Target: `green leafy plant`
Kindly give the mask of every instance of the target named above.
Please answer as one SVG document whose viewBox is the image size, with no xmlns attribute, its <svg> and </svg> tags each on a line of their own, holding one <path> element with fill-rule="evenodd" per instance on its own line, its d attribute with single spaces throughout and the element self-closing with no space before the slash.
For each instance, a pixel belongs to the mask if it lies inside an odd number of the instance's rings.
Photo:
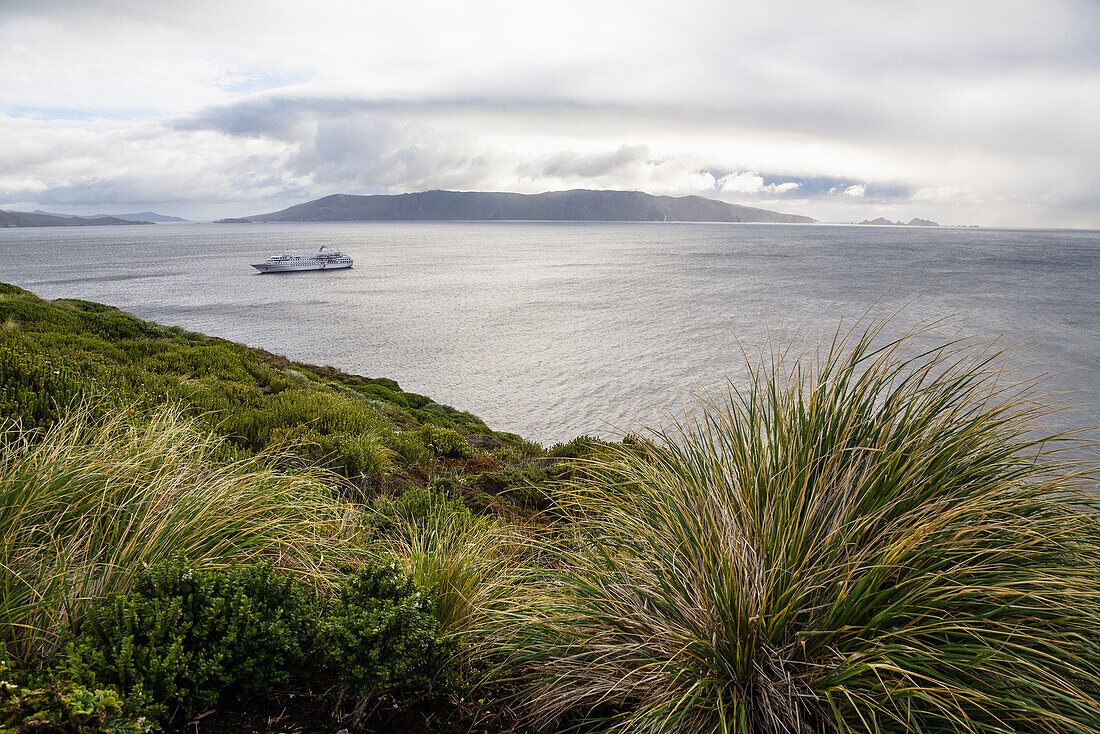
<svg viewBox="0 0 1100 734">
<path fill-rule="evenodd" d="M 349 477 L 355 477 L 360 475 L 381 476 L 389 470 L 393 453 L 382 442 L 377 434 L 340 432 L 323 434 L 306 425 L 298 425 L 292 428 L 279 429 L 270 440 L 280 448 L 302 456 L 311 463 L 323 465 Z"/>
<path fill-rule="evenodd" d="M 124 712 L 123 702 L 115 691 L 110 689 L 89 689 L 73 684 L 70 680 L 55 681 L 44 687 L 33 688 L 21 686 L 8 680 L 8 665 L 0 660 L 0 734 L 20 734 L 24 732 L 37 731 L 59 734 L 143 734 L 152 728 L 143 718 L 128 717 Z"/>
<path fill-rule="evenodd" d="M 423 423 L 417 432 L 422 444 L 437 456 L 447 458 L 471 458 L 477 454 L 464 438 L 455 430 L 438 426 L 430 423 Z"/>
<path fill-rule="evenodd" d="M 427 523 L 437 519 L 454 516 L 452 521 L 464 527 L 471 525 L 475 520 L 473 513 L 465 506 L 461 500 L 451 499 L 442 492 L 426 487 L 412 487 L 396 498 L 381 498 L 375 503 L 372 520 L 380 531 L 387 532 L 397 527 L 410 523 Z"/>
<path fill-rule="evenodd" d="M 407 465 L 420 463 L 424 464 L 431 460 L 431 455 L 425 445 L 418 431 L 403 431 L 395 434 L 389 441 L 389 447 L 400 457 L 402 462 Z"/>
<path fill-rule="evenodd" d="M 197 571 L 178 563 L 155 566 L 140 573 L 129 593 L 112 595 L 93 604 L 76 630 L 76 641 L 70 645 L 66 665 L 68 675 L 88 685 L 109 684 L 124 692 L 132 706 L 165 722 L 178 712 L 189 716 L 215 703 L 222 694 L 230 691 L 246 698 L 287 682 L 293 673 L 304 671 L 317 633 L 316 606 L 292 577 L 277 575 L 269 565 L 248 565 L 224 571 Z"/>
<path fill-rule="evenodd" d="M 409 576 L 394 563 L 379 562 L 365 568 L 349 578 L 341 587 L 326 616 L 323 631 L 328 660 L 339 675 L 348 696 L 364 703 L 386 694 L 401 694 L 407 702 L 444 694 L 455 685 L 455 674 L 450 665 L 454 646 L 441 638 L 439 625 L 432 613 L 432 601 L 427 591 L 417 586 Z"/>
</svg>

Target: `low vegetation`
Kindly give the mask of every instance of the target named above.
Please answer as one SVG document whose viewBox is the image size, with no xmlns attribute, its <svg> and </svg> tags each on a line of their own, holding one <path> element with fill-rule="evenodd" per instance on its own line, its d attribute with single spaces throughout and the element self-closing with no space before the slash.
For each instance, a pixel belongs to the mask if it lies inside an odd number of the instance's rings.
<svg viewBox="0 0 1100 734">
<path fill-rule="evenodd" d="M 33 731 L 62 732 L 69 734 L 143 734 L 151 729 L 144 718 L 128 716 L 123 710 L 124 703 L 114 689 L 101 689 L 91 690 L 74 684 L 70 681 L 56 682 L 40 687 L 27 687 L 11 682 L 7 663 L 0 663 L 0 732 L 8 733 Z"/>
<path fill-rule="evenodd" d="M 546 449 L 382 380 L 301 364 L 228 342 L 140 321 L 113 308 L 77 301 L 47 301 L 0 283 L 0 641 L 0 732 L 267 731 L 275 719 L 293 730 L 551 731 L 680 733 L 1097 732 L 1100 703 L 1100 525 L 1092 470 L 1059 457 L 1067 437 L 1043 435 L 1036 427 L 1043 410 L 1027 389 L 1005 385 L 1003 356 L 984 345 L 956 341 L 934 351 L 915 348 L 929 333 L 888 341 L 880 323 L 802 354 L 778 350 L 750 368 L 746 386 L 703 397 L 694 415 L 668 429 L 614 443 L 582 438 Z"/>
</svg>

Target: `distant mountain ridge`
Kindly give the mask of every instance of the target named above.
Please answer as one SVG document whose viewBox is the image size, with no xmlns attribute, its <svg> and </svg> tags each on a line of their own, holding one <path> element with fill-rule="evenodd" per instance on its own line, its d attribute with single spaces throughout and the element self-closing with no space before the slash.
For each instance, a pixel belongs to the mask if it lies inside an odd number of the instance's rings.
<svg viewBox="0 0 1100 734">
<path fill-rule="evenodd" d="M 135 213 L 108 215 L 110 214 L 82 215 L 78 215 L 62 214 L 40 210 L 36 210 L 30 213 L 65 218 L 99 219 L 108 218 L 112 218 L 136 222 L 157 223 L 163 223 L 172 222 L 174 223 L 185 222 L 191 221 L 180 217 L 163 215 L 150 211 Z"/>
<path fill-rule="evenodd" d="M 642 192 L 577 189 L 528 195 L 502 192 L 464 192 L 437 190 L 409 194 L 364 196 L 337 194 L 293 206 L 277 212 L 222 220 L 231 224 L 266 221 L 397 221 L 438 220 L 653 221 L 816 223 L 812 218 L 727 203 L 698 196 L 671 197 L 650 195 Z"/>
<path fill-rule="evenodd" d="M 152 225 L 152 222 L 126 220 L 119 218 L 108 216 L 96 218 L 89 218 L 62 216 L 38 213 L 15 212 L 0 210 L 0 227 L 43 227 L 66 226 L 96 226 L 119 225 Z"/>
</svg>

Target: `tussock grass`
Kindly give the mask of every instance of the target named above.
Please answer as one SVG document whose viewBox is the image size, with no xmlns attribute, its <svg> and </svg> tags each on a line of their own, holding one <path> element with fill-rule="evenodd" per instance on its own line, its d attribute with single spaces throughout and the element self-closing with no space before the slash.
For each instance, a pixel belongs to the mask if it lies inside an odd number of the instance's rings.
<svg viewBox="0 0 1100 734">
<path fill-rule="evenodd" d="M 311 471 L 288 474 L 275 470 L 273 455 L 226 463 L 222 441 L 170 406 L 134 420 L 131 411 L 98 411 L 86 406 L 73 409 L 42 436 L 8 431 L 0 459 L 0 636 L 10 652 L 26 660 L 52 651 L 67 625 L 82 614 L 90 598 L 127 589 L 138 568 L 179 556 L 195 567 L 215 568 L 262 558 L 324 584 L 334 563 L 346 558 L 352 547 L 339 542 L 345 528 L 355 523 L 348 509 L 337 501 L 331 487 L 336 477 Z"/>
<path fill-rule="evenodd" d="M 988 343 L 953 341 L 930 351 L 915 348 L 930 337 L 921 331 L 882 345 L 882 322 L 801 353 L 780 347 L 751 364 L 746 387 L 702 397 L 698 414 L 644 441 L 624 444 L 596 460 L 570 500 L 580 519 L 575 543 L 556 548 L 560 566 L 545 576 L 541 594 L 502 617 L 513 661 L 532 670 L 531 719 L 541 729 L 570 725 L 616 732 L 737 732 L 741 734 L 833 732 L 1100 732 L 1100 524 L 1084 468 L 1059 460 L 1056 437 L 1037 436 L 1034 428 L 1043 414 L 1029 387 L 1008 385 L 1003 354 Z"/>
<path fill-rule="evenodd" d="M 462 653 L 473 658 L 482 653 L 491 627 L 491 612 L 516 595 L 525 576 L 523 554 L 530 540 L 521 527 L 504 524 L 493 518 L 457 512 L 432 512 L 421 518 L 400 517 L 374 548 L 375 554 L 396 558 L 419 585 L 431 590 L 435 601 L 434 612 L 445 635 L 460 639 L 464 644 Z"/>
</svg>

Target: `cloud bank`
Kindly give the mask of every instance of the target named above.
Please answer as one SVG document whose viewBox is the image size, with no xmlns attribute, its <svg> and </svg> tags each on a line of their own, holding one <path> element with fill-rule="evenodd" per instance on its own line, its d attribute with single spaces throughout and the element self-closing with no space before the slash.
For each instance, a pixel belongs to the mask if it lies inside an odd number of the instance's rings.
<svg viewBox="0 0 1100 734">
<path fill-rule="evenodd" d="M 872 4 L 839 1 L 774 3 L 560 2 L 546 8 L 520 3 L 198 2 L 8 0 L 0 6 L 0 207 L 85 211 L 156 207 L 189 217 L 220 217 L 265 211 L 330 193 L 393 193 L 438 188 L 532 192 L 575 187 L 637 189 L 663 194 L 699 194 L 837 221 L 922 216 L 958 224 L 1100 227 L 1100 6 L 1088 0 Z"/>
</svg>

